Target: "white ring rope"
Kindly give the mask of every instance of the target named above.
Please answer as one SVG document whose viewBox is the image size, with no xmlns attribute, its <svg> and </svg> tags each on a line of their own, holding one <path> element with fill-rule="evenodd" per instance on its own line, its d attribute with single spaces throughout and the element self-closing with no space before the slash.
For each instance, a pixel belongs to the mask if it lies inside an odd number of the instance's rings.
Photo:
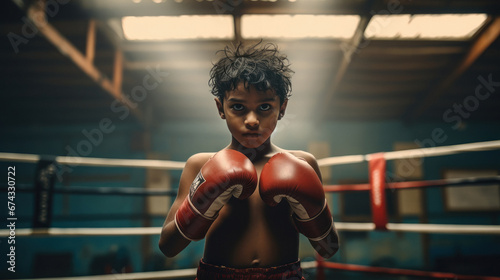
<svg viewBox="0 0 500 280">
<path fill-rule="evenodd" d="M 24 280 L 140 280 L 167 279 L 176 279 L 188 277 L 193 278 L 196 276 L 197 268 L 191 268 L 187 269 L 171 270 L 162 271 L 148 272 L 130 273 L 116 274 L 98 275 L 88 276 L 66 277 L 43 278 L 27 279 L 21 279 Z"/>
<path fill-rule="evenodd" d="M 165 169 L 183 169 L 186 162 L 159 160 L 131 159 L 116 159 L 96 158 L 80 157 L 58 156 L 54 159 L 61 164 L 89 166 L 118 167 L 135 167 Z M 410 158 L 418 158 L 436 156 L 449 155 L 462 152 L 481 151 L 500 149 L 500 139 L 494 141 L 480 142 L 447 146 L 415 149 L 408 150 L 384 152 L 384 158 L 387 160 Z M 325 166 L 355 163 L 369 161 L 373 154 L 355 155 L 340 156 L 318 159 L 318 166 Z M 31 154 L 5 153 L 0 152 L 0 160 L 7 161 L 26 162 L 35 163 L 39 161 L 42 157 L 38 155 Z"/>
<path fill-rule="evenodd" d="M 134 159 L 114 159 L 98 158 L 78 157 L 58 156 L 54 158 L 58 163 L 72 165 L 90 166 L 113 167 L 134 167 L 147 168 L 179 170 L 184 168 L 185 162 L 158 160 Z M 39 161 L 42 157 L 38 155 L 29 154 L 7 153 L 0 153 L 0 160 L 22 162 L 35 163 Z"/>
<path fill-rule="evenodd" d="M 166 279 L 175 279 L 187 277 L 193 278 L 196 277 L 197 268 L 190 268 L 188 269 L 170 270 L 150 272 L 131 273 L 121 274 L 98 275 L 90 276 L 67 277 L 47 278 L 25 279 L 20 280 L 143 280 Z M 317 261 L 310 261 L 308 262 L 301 262 L 301 269 L 312 269 L 317 267 Z"/>
<path fill-rule="evenodd" d="M 160 235 L 162 227 L 130 227 L 128 228 L 62 228 L 34 229 L 20 228 L 16 229 L 16 236 L 27 236 L 31 237 L 44 236 L 104 236 L 133 235 Z M 496 225 L 470 225 L 448 224 L 422 224 L 400 223 L 388 223 L 387 226 L 388 231 L 403 232 L 430 233 L 465 234 L 500 234 L 500 226 Z M 372 231 L 376 229 L 374 223 L 357 223 L 335 222 L 335 228 L 339 231 Z M 10 232 L 7 228 L 0 231 L 0 236 L 9 236 Z"/>
<path fill-rule="evenodd" d="M 447 146 L 413 149 L 409 150 L 395 151 L 385 152 L 383 157 L 387 160 L 401 159 L 408 158 L 416 158 L 436 156 L 450 155 L 459 153 L 463 152 L 482 151 L 500 149 L 500 139 L 495 141 L 481 142 Z"/>
<path fill-rule="evenodd" d="M 500 234 L 500 226 L 496 225 L 471 225 L 449 224 L 423 224 L 401 223 L 387 223 L 387 231 L 404 232 L 427 233 L 454 234 Z M 335 227 L 340 231 L 371 231 L 375 230 L 375 223 L 350 223 L 336 222 Z"/>
<path fill-rule="evenodd" d="M 415 149 L 396 151 L 384 152 L 383 155 L 386 160 L 402 159 L 409 158 L 419 158 L 437 156 L 450 155 L 463 152 L 482 151 L 500 149 L 500 140 L 496 140 L 494 141 L 480 142 L 447 146 Z M 365 155 L 357 155 L 334 157 L 324 158 L 317 161 L 319 166 L 327 166 L 351 163 L 356 163 L 364 161 L 369 161 L 373 154 L 369 154 Z"/>
<path fill-rule="evenodd" d="M 42 229 L 20 228 L 16 228 L 15 232 L 16 236 L 55 236 L 101 236 L 121 236 L 128 235 L 126 236 L 137 235 L 159 235 L 161 231 L 161 227 L 125 227 L 121 228 L 54 228 Z M 10 230 L 0 230 L 0 236 L 7 236 L 10 234 Z"/>
</svg>

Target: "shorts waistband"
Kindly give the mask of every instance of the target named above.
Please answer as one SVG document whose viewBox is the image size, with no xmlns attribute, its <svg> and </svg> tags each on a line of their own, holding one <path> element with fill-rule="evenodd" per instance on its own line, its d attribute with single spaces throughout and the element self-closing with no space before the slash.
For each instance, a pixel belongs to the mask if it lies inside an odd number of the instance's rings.
<svg viewBox="0 0 500 280">
<path fill-rule="evenodd" d="M 302 270 L 300 266 L 300 260 L 292 263 L 274 267 L 264 268 L 244 268 L 240 269 L 214 265 L 206 263 L 202 260 L 200 261 L 197 273 L 197 280 L 227 279 L 242 280 L 282 280 L 289 279 L 298 280 L 302 279 Z"/>
</svg>

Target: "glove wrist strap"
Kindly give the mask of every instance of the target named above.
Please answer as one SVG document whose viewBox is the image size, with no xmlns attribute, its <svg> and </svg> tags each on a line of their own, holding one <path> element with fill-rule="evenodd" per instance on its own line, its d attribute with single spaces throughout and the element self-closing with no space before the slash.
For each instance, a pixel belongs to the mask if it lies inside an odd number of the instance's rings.
<svg viewBox="0 0 500 280">
<path fill-rule="evenodd" d="M 195 241 L 203 239 L 214 221 L 217 217 L 217 215 L 211 218 L 206 217 L 197 211 L 191 204 L 187 197 L 176 212 L 175 221 L 176 226 L 181 234 L 188 240 Z"/>
</svg>

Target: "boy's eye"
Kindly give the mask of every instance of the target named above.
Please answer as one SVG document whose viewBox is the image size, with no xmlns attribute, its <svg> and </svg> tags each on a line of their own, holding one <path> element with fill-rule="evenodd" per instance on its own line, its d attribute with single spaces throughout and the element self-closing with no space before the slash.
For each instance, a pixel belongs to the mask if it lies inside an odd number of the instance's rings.
<svg viewBox="0 0 500 280">
<path fill-rule="evenodd" d="M 241 104 L 235 104 L 231 106 L 232 109 L 236 111 L 242 111 L 244 108 L 245 107 Z"/>
<path fill-rule="evenodd" d="M 269 110 L 271 109 L 271 105 L 269 104 L 261 104 L 259 107 L 260 110 L 265 111 Z"/>
</svg>

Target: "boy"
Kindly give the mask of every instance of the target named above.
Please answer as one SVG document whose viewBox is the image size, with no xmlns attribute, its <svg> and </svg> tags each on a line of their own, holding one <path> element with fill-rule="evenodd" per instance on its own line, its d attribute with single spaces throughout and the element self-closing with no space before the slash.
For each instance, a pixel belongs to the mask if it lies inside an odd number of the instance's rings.
<svg viewBox="0 0 500 280">
<path fill-rule="evenodd" d="M 191 156 L 187 161 L 181 177 L 177 196 L 164 223 L 158 246 L 167 257 L 174 257 L 192 241 L 206 238 L 204 254 L 198 269 L 197 279 L 303 279 L 298 257 L 299 241 L 299 232 L 309 238 L 311 244 L 320 255 L 326 258 L 333 256 L 338 249 L 338 238 L 323 190 L 318 164 L 312 155 L 303 151 L 288 151 L 278 147 L 271 142 L 271 135 L 280 119 L 284 116 L 291 90 L 290 78 L 292 73 L 286 57 L 280 54 L 274 44 L 258 45 L 245 49 L 240 45 L 234 49 L 226 48 L 221 52 L 225 55 L 212 68 L 209 81 L 220 117 L 225 120 L 232 137 L 230 144 L 218 153 L 201 153 Z"/>
</svg>

